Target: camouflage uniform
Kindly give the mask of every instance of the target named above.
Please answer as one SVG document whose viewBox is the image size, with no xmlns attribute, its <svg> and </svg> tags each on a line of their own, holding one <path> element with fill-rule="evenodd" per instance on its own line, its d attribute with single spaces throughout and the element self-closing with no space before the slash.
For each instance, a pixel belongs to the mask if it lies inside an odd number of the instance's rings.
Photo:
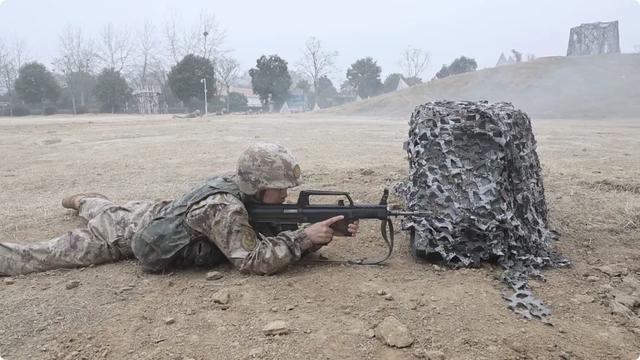
<svg viewBox="0 0 640 360">
<path fill-rule="evenodd" d="M 132 257 L 132 253 L 130 245 L 131 238 L 137 226 L 146 214 L 153 213 L 156 208 L 163 206 L 162 202 L 155 204 L 147 202 L 129 202 L 121 206 L 115 205 L 111 201 L 100 198 L 85 198 L 80 201 L 79 216 L 87 221 L 87 227 L 73 230 L 59 237 L 45 242 L 26 244 L 0 243 L 0 275 L 14 275 L 60 268 L 69 268 L 116 261 Z"/>
<path fill-rule="evenodd" d="M 239 161 L 237 177 L 217 177 L 210 179 L 202 186 L 173 201 L 149 202 L 130 202 L 120 207 L 107 200 L 98 198 L 83 198 L 80 203 L 79 215 L 88 221 L 87 228 L 74 230 L 60 237 L 46 242 L 23 245 L 0 242 L 0 275 L 14 275 L 60 268 L 77 267 L 116 261 L 134 257 L 138 258 L 147 270 L 160 271 L 172 266 L 215 265 L 227 259 L 241 271 L 262 274 L 272 274 L 298 260 L 307 252 L 319 249 L 307 236 L 303 229 L 284 231 L 274 226 L 255 228 L 251 225 L 244 203 L 257 201 L 255 195 L 267 188 L 288 188 L 299 184 L 300 170 L 292 155 L 281 146 L 272 144 L 256 144 L 245 152 Z"/>
<path fill-rule="evenodd" d="M 303 229 L 281 232 L 268 227 L 255 229 L 251 226 L 247 211 L 242 201 L 228 193 L 222 193 L 209 197 L 198 204 L 187 214 L 186 221 L 189 227 L 213 240 L 217 247 L 234 266 L 242 271 L 260 274 L 272 274 L 284 268 L 289 264 L 298 260 L 308 251 L 314 251 L 318 249 L 306 235 Z"/>
</svg>

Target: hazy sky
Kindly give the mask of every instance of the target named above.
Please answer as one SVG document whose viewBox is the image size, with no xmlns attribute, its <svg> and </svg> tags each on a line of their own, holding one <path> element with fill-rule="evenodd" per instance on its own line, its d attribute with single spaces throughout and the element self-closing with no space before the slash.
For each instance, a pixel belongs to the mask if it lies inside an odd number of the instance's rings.
<svg viewBox="0 0 640 360">
<path fill-rule="evenodd" d="M 587 22 L 619 20 L 622 51 L 631 52 L 640 42 L 640 0 L 452 0 L 430 1 L 424 0 L 362 1 L 328 0 L 312 2 L 287 0 L 256 1 L 188 0 L 109 0 L 0 0 L 0 37 L 8 41 L 19 36 L 26 41 L 32 57 L 49 64 L 57 54 L 58 35 L 66 25 L 83 27 L 86 33 L 96 35 L 104 24 L 127 25 L 131 30 L 141 26 L 145 19 L 152 19 L 160 28 L 167 17 L 176 14 L 185 22 L 195 22 L 202 9 L 214 12 L 227 35 L 225 45 L 240 62 L 244 71 L 255 65 L 255 59 L 263 54 L 279 54 L 293 66 L 298 62 L 304 42 L 310 36 L 317 36 L 327 49 L 338 51 L 337 68 L 332 78 L 343 79 L 348 66 L 358 58 L 372 56 L 382 66 L 383 74 L 399 71 L 398 61 L 403 50 L 409 46 L 428 50 L 431 55 L 431 65 L 425 78 L 429 78 L 444 63 L 448 63 L 457 56 L 464 55 L 476 58 L 481 67 L 493 66 L 500 54 L 514 48 L 524 53 L 532 53 L 538 56 L 565 55 L 570 27 Z"/>
</svg>

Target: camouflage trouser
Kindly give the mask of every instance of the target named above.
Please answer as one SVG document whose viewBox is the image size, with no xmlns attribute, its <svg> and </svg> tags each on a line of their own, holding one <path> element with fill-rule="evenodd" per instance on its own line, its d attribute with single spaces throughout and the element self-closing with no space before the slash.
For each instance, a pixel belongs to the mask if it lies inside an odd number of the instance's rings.
<svg viewBox="0 0 640 360">
<path fill-rule="evenodd" d="M 83 198 L 80 203 L 79 215 L 87 221 L 87 227 L 73 230 L 62 236 L 43 242 L 27 244 L 0 243 L 0 276 L 23 274 L 61 268 L 71 268 L 112 262 L 133 257 L 131 246 L 131 237 L 140 224 L 145 221 L 157 205 L 150 202 L 129 202 L 121 206 L 115 204 L 108 200 L 97 198 Z"/>
</svg>

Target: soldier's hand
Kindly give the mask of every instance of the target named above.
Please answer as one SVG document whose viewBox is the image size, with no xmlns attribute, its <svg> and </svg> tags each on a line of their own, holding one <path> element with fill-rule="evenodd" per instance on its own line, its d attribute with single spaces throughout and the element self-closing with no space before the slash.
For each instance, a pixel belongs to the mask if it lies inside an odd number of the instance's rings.
<svg viewBox="0 0 640 360">
<path fill-rule="evenodd" d="M 325 245 L 329 243 L 333 240 L 334 231 L 331 227 L 332 224 L 345 218 L 343 217 L 345 216 L 339 215 L 320 222 L 315 223 L 311 225 L 304 229 L 305 233 L 311 240 L 313 244 L 318 245 Z"/>
<path fill-rule="evenodd" d="M 359 220 L 355 220 L 353 223 L 349 223 L 346 229 L 346 231 L 350 234 L 346 234 L 342 229 L 344 229 L 344 225 L 340 226 L 340 230 L 334 230 L 334 236 L 356 236 L 357 233 L 359 228 Z"/>
<path fill-rule="evenodd" d="M 348 230 L 351 234 L 351 236 L 356 236 L 357 233 L 359 229 L 359 221 L 357 220 L 348 225 Z"/>
</svg>

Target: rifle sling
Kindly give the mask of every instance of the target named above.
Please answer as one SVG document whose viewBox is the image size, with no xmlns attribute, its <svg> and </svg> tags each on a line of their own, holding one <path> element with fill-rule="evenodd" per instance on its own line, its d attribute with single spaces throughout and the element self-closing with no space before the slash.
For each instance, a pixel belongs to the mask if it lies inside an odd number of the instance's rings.
<svg viewBox="0 0 640 360">
<path fill-rule="evenodd" d="M 391 257 L 393 251 L 394 243 L 394 231 L 393 224 L 391 219 L 381 220 L 381 233 L 386 245 L 387 245 L 388 251 L 385 256 L 380 258 L 371 260 L 366 258 L 355 260 L 311 260 L 300 262 L 300 264 L 323 263 L 343 264 L 356 265 L 380 265 Z"/>
</svg>

